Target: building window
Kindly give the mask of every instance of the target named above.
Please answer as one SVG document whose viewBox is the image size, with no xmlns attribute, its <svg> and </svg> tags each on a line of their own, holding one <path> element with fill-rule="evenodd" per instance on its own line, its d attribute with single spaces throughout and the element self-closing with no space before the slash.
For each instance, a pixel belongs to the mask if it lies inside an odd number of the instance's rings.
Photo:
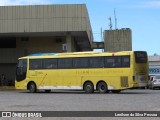
<svg viewBox="0 0 160 120">
<path fill-rule="evenodd" d="M 14 37 L 0 37 L 0 48 L 16 48 L 16 38 Z"/>
</svg>

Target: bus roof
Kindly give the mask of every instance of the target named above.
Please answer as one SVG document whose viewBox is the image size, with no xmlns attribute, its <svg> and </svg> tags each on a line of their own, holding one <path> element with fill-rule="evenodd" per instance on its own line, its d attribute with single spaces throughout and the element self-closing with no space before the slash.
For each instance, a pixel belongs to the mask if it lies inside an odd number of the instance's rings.
<svg viewBox="0 0 160 120">
<path fill-rule="evenodd" d="M 58 53 L 35 53 L 33 54 L 29 54 L 29 56 L 45 56 L 54 55 Z"/>
<path fill-rule="evenodd" d="M 127 51 L 113 52 L 99 52 L 89 51 L 87 52 L 74 52 L 60 53 L 39 53 L 31 54 L 27 56 L 19 58 L 19 59 L 32 58 L 55 58 L 70 57 L 80 57 L 84 56 L 85 57 L 94 55 L 92 56 L 101 56 L 99 55 L 104 56 L 112 56 L 117 55 L 115 56 L 122 55 L 130 55 L 130 54 L 134 52 L 132 51 Z"/>
</svg>

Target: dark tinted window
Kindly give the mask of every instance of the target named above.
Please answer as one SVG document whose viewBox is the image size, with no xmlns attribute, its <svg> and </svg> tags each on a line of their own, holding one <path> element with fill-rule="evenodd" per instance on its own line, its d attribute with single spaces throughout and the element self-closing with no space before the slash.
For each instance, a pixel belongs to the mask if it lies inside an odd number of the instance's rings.
<svg viewBox="0 0 160 120">
<path fill-rule="evenodd" d="M 103 68 L 104 66 L 104 57 L 92 57 L 90 58 L 89 59 L 90 67 L 93 68 Z"/>
<path fill-rule="evenodd" d="M 43 68 L 46 69 L 53 69 L 57 68 L 57 59 L 43 59 Z"/>
<path fill-rule="evenodd" d="M 73 67 L 76 68 L 88 68 L 89 66 L 89 62 L 88 58 L 73 58 Z"/>
<path fill-rule="evenodd" d="M 24 80 L 26 78 L 27 68 L 27 60 L 26 59 L 22 59 L 20 60 L 19 60 L 17 65 L 16 72 L 16 80 L 19 81 Z"/>
<path fill-rule="evenodd" d="M 130 67 L 130 56 L 111 56 L 106 57 L 91 57 L 75 58 L 66 58 L 50 59 L 52 58 L 44 59 L 30 59 L 30 70 L 41 69 L 55 69 L 59 68 L 59 69 L 76 68 L 101 68 L 105 67 L 112 68 L 126 67 Z"/>
<path fill-rule="evenodd" d="M 22 59 L 18 61 L 17 67 L 22 67 L 26 69 L 27 69 L 27 60 L 26 59 Z"/>
<path fill-rule="evenodd" d="M 130 56 L 122 56 L 122 67 L 130 67 Z"/>
<path fill-rule="evenodd" d="M 44 68 L 42 66 L 42 59 L 30 59 L 30 70 L 40 69 Z"/>
<path fill-rule="evenodd" d="M 147 63 L 147 53 L 143 51 L 136 51 L 134 52 L 135 54 L 135 59 L 136 63 Z"/>
<path fill-rule="evenodd" d="M 58 59 L 58 68 L 62 68 L 60 69 L 67 68 L 72 68 L 72 59 L 70 58 L 61 58 L 63 59 Z"/>
<path fill-rule="evenodd" d="M 117 67 L 121 67 L 121 57 L 117 57 L 116 55 L 116 57 L 114 56 L 112 57 L 105 57 L 105 67 L 113 68 Z"/>
</svg>

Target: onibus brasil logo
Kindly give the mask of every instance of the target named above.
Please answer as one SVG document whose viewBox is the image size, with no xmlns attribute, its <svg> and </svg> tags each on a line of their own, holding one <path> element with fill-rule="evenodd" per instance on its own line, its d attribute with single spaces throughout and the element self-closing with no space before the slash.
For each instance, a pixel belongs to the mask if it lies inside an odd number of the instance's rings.
<svg viewBox="0 0 160 120">
<path fill-rule="evenodd" d="M 2 112 L 2 117 L 42 117 L 42 114 L 39 112 Z"/>
</svg>

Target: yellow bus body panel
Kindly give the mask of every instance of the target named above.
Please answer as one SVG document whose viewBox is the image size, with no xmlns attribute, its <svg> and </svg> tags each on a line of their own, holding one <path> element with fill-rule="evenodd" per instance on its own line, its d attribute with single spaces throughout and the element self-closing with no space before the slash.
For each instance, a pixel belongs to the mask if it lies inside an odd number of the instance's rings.
<svg viewBox="0 0 160 120">
<path fill-rule="evenodd" d="M 121 90 L 129 88 L 138 87 L 138 85 L 137 80 L 133 81 L 133 76 L 135 75 L 135 71 L 137 71 L 136 75 L 137 74 L 139 73 L 137 72 L 148 71 L 148 64 L 144 64 L 143 66 L 143 70 L 138 69 L 140 67 L 135 65 L 133 51 L 124 51 L 126 52 L 108 53 L 87 52 L 81 53 L 61 53 L 54 56 L 29 56 L 21 58 L 19 59 L 28 59 L 49 58 L 73 58 L 77 57 L 102 56 L 119 56 L 130 55 L 130 67 L 128 68 L 99 68 L 71 69 L 51 69 L 35 70 L 31 70 L 27 69 L 27 74 L 26 79 L 20 82 L 15 82 L 17 90 L 18 89 L 27 89 L 27 86 L 29 82 L 34 81 L 36 84 L 37 89 L 83 89 L 83 86 L 86 81 L 91 81 L 94 85 L 95 90 L 96 86 L 99 81 L 105 81 L 108 86 L 108 89 L 113 90 Z M 146 72 L 142 74 L 146 76 L 144 77 L 148 77 L 148 73 Z M 29 69 L 29 65 L 28 63 L 28 67 Z"/>
</svg>

